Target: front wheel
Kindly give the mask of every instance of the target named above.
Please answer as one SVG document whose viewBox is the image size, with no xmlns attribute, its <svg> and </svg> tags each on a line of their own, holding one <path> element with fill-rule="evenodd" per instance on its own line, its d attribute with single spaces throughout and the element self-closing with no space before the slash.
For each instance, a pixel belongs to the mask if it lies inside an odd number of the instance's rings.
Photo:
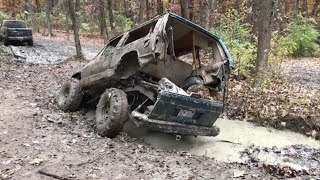
<svg viewBox="0 0 320 180">
<path fill-rule="evenodd" d="M 29 46 L 33 46 L 33 40 L 28 40 L 28 42 L 27 42 Z"/>
<path fill-rule="evenodd" d="M 97 103 L 96 116 L 96 127 L 98 132 L 101 136 L 105 136 L 109 138 L 113 138 L 117 136 L 123 129 L 125 122 L 128 118 L 128 102 L 127 97 L 125 92 L 119 89 L 113 88 L 109 89 L 108 89 L 101 95 L 98 105 Z"/>
<path fill-rule="evenodd" d="M 4 45 L 6 46 L 10 45 L 10 41 L 8 39 L 4 38 Z"/>
<path fill-rule="evenodd" d="M 70 112 L 76 111 L 78 110 L 82 101 L 83 95 L 82 91 L 81 90 L 80 82 L 78 79 L 72 78 L 71 80 L 63 85 L 57 97 L 56 101 L 59 108 L 64 111 L 72 111 Z"/>
</svg>

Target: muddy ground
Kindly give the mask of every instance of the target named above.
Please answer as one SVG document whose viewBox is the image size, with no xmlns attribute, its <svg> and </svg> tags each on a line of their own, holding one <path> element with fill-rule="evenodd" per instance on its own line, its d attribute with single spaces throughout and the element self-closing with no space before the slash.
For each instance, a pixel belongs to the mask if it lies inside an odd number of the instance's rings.
<svg viewBox="0 0 320 180">
<path fill-rule="evenodd" d="M 307 177 L 320 179 L 320 152 L 318 148 L 305 145 L 286 145 L 282 147 L 260 147 L 256 145 L 249 146 L 239 152 L 243 161 L 237 162 L 230 161 L 226 162 L 216 161 L 220 158 L 209 157 L 206 153 L 201 155 L 179 148 L 162 148 L 153 144 L 146 137 L 154 135 L 153 133 L 142 136 L 136 135 L 126 131 L 114 139 L 102 138 L 94 131 L 94 117 L 90 115 L 93 110 L 84 109 L 74 113 L 65 113 L 59 110 L 55 103 L 55 97 L 63 82 L 74 72 L 87 63 L 71 61 L 61 64 L 30 64 L 18 58 L 19 62 L 7 62 L 14 57 L 0 57 L 0 145 L 0 179 L 148 179 L 229 179 L 234 178 L 257 179 L 270 179 L 296 176 L 300 178 Z M 60 56 L 64 58 L 73 55 L 74 51 L 73 44 L 62 40 L 52 41 L 48 44 L 47 39 L 37 38 L 34 48 L 24 47 L 12 47 L 24 52 L 26 59 L 37 59 L 37 63 L 51 62 L 61 62 Z M 95 53 L 99 52 L 102 46 L 97 46 L 94 42 L 83 45 L 86 57 L 93 57 Z M 233 146 L 225 146 L 227 150 L 236 146 L 238 142 L 219 139 Z M 263 159 L 270 156 L 272 160 L 275 156 L 282 160 L 266 163 Z M 34 51 L 44 51 L 43 57 L 38 58 Z M 184 145 L 192 144 L 199 139 L 188 139 Z M 164 136 L 171 141 L 176 137 L 170 136 Z M 166 139 L 162 139 L 162 144 L 166 144 Z M 286 140 L 294 142 L 295 138 Z M 43 176 L 40 172 L 48 174 Z"/>
</svg>

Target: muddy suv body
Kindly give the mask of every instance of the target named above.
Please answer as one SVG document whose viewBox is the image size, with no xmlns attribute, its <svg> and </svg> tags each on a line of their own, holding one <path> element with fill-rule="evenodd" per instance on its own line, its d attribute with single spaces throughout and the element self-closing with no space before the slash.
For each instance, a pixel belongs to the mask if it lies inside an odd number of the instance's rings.
<svg viewBox="0 0 320 180">
<path fill-rule="evenodd" d="M 96 119 L 96 126 L 99 134 L 109 137 L 114 137 L 121 132 L 125 122 L 130 119 L 139 127 L 145 126 L 153 130 L 179 135 L 206 136 L 215 136 L 219 134 L 219 128 L 213 125 L 223 110 L 224 96 L 230 67 L 233 65 L 233 61 L 227 49 L 222 40 L 203 28 L 177 15 L 170 13 L 166 13 L 112 39 L 92 61 L 72 76 L 70 81 L 63 86 L 57 97 L 58 106 L 65 111 L 77 111 L 81 104 L 97 102 Z M 222 99 L 214 101 L 198 92 L 188 92 L 191 87 L 204 87 L 210 95 L 214 97 L 222 93 Z"/>
</svg>

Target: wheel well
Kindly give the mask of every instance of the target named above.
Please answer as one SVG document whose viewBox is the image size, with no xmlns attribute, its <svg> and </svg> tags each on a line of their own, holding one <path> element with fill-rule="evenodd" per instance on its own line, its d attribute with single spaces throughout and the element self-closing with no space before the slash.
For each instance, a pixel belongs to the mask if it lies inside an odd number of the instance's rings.
<svg viewBox="0 0 320 180">
<path fill-rule="evenodd" d="M 79 72 L 75 73 L 73 76 L 72 74 L 72 78 L 74 78 L 80 80 L 81 80 L 81 72 Z"/>
<path fill-rule="evenodd" d="M 140 68 L 139 60 L 138 55 L 136 51 L 132 51 L 128 53 L 127 53 L 124 55 L 122 57 L 119 64 L 116 69 L 116 74 L 122 79 L 126 79 L 137 72 Z"/>
</svg>

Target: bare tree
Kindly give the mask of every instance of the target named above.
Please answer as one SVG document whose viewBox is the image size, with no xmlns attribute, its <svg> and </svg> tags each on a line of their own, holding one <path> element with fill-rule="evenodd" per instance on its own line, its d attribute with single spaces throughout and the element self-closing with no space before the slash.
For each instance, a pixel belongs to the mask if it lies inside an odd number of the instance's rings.
<svg viewBox="0 0 320 180">
<path fill-rule="evenodd" d="M 190 10 L 189 8 L 190 4 L 190 0 L 180 0 L 181 9 L 181 13 L 182 17 L 186 18 L 186 19 L 190 20 Z"/>
<path fill-rule="evenodd" d="M 308 0 L 303 0 L 302 3 L 302 12 L 304 15 L 308 15 Z"/>
<path fill-rule="evenodd" d="M 236 0 L 235 4 L 235 8 L 239 13 L 241 10 L 241 0 Z"/>
<path fill-rule="evenodd" d="M 209 20 L 208 15 L 210 14 L 210 10 L 209 3 L 212 3 L 211 0 L 202 0 L 198 3 L 200 3 L 200 8 L 202 11 L 200 13 L 200 23 L 203 27 L 210 28 L 207 25 Z"/>
<path fill-rule="evenodd" d="M 108 5 L 109 19 L 111 30 L 112 36 L 116 35 L 115 34 L 115 30 L 114 17 L 112 8 L 113 2 L 113 0 L 108 0 Z"/>
<path fill-rule="evenodd" d="M 36 12 L 40 12 L 41 10 L 41 6 L 39 0 L 35 0 L 36 6 Z"/>
<path fill-rule="evenodd" d="M 37 31 L 36 21 L 35 14 L 33 8 L 32 0 L 28 0 L 28 7 L 31 18 L 31 25 L 33 29 L 33 30 Z"/>
<path fill-rule="evenodd" d="M 138 19 L 138 23 L 142 23 L 144 19 L 144 15 L 143 17 L 145 9 L 145 1 L 143 0 L 141 0 L 139 4 L 139 10 Z"/>
<path fill-rule="evenodd" d="M 258 20 L 260 20 L 260 16 L 262 15 L 261 10 L 261 6 L 259 6 L 260 0 L 253 0 L 252 3 L 252 15 L 250 24 L 252 24 L 252 33 L 255 35 L 257 35 L 259 30 L 259 25 L 262 23 Z"/>
<path fill-rule="evenodd" d="M 149 0 L 145 0 L 146 6 L 146 16 L 148 20 L 150 18 L 152 13 L 151 14 L 152 10 L 153 9 L 151 9 Z"/>
<path fill-rule="evenodd" d="M 320 0 L 316 0 L 315 4 L 313 6 L 311 14 L 313 16 L 315 16 L 317 12 L 318 6 L 319 8 Z"/>
<path fill-rule="evenodd" d="M 162 0 L 157 0 L 157 14 L 162 14 L 163 12 L 163 4 Z"/>
<path fill-rule="evenodd" d="M 47 24 L 48 36 L 50 37 L 52 36 L 52 32 L 51 19 L 51 11 L 50 13 L 51 9 L 51 4 L 50 0 L 46 0 L 46 6 L 45 4 L 46 9 L 45 7 L 46 14 Z"/>
<path fill-rule="evenodd" d="M 74 32 L 74 38 L 76 50 L 76 58 L 83 59 L 83 56 L 81 46 L 79 32 L 79 26 L 76 15 L 75 7 L 78 7 L 80 3 L 79 0 L 76 0 L 76 4 L 75 6 L 73 0 L 67 0 L 68 5 L 69 13 L 72 23 L 72 28 Z"/>
<path fill-rule="evenodd" d="M 108 40 L 107 34 L 106 23 L 105 7 L 105 3 L 104 0 L 99 0 L 99 9 L 100 17 L 99 15 L 100 20 L 101 34 L 104 40 L 104 44 L 106 44 Z"/>
<path fill-rule="evenodd" d="M 189 8 L 188 6 L 189 10 L 189 19 L 192 21 L 194 21 L 195 17 L 194 18 L 195 11 L 194 13 L 195 9 L 194 6 L 195 8 L 195 1 L 193 0 L 189 0 Z"/>
<path fill-rule="evenodd" d="M 265 78 L 268 62 L 270 47 L 272 28 L 273 23 L 274 19 L 274 11 L 276 4 L 276 0 L 256 0 L 258 8 L 259 6 L 260 13 L 259 20 L 258 37 L 258 41 L 256 65 L 256 74 L 254 82 L 256 86 L 260 86 L 264 79 Z"/>
<path fill-rule="evenodd" d="M 208 9 L 206 13 L 206 17 L 205 19 L 206 23 L 205 26 L 207 29 L 211 27 L 210 26 L 211 22 L 210 23 L 211 18 L 211 14 L 213 6 L 214 0 L 207 0 L 207 4 L 208 6 L 207 10 Z"/>
<path fill-rule="evenodd" d="M 295 13 L 299 13 L 300 11 L 300 5 L 299 7 L 300 1 L 298 0 L 293 0 L 294 2 L 294 9 Z"/>
</svg>

